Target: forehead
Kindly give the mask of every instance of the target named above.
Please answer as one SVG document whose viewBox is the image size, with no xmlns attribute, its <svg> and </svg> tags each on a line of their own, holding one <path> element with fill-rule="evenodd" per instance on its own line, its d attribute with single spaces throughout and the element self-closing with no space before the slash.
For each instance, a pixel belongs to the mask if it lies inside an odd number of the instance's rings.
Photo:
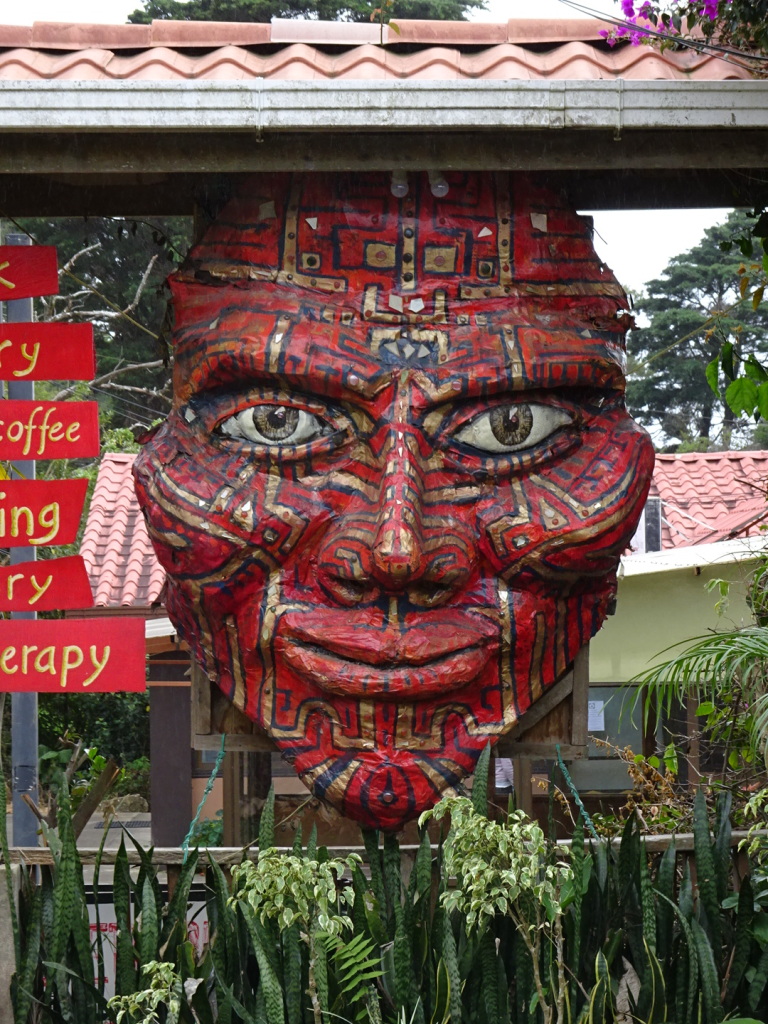
<svg viewBox="0 0 768 1024">
<path fill-rule="evenodd" d="M 513 298 L 567 298 L 624 300 L 622 289 L 594 253 L 590 227 L 560 195 L 536 185 L 525 176 L 507 174 L 449 173 L 447 195 L 433 196 L 427 174 L 409 176 L 409 193 L 400 199 L 392 195 L 387 175 L 255 175 L 225 208 L 194 249 L 187 267 L 222 280 L 271 280 L 357 305 L 359 296 L 375 317 L 384 318 L 419 313 L 418 307 Z"/>
<path fill-rule="evenodd" d="M 388 175 L 255 175 L 221 214 L 171 283 L 174 297 L 177 398 L 185 391 L 227 383 L 229 379 L 265 373 L 335 381 L 351 370 L 369 380 L 393 368 L 412 367 L 436 375 L 510 376 L 532 386 L 549 386 L 540 375 L 556 375 L 577 364 L 609 363 L 615 373 L 622 361 L 623 326 L 616 314 L 626 306 L 623 290 L 595 255 L 588 224 L 560 197 L 514 174 L 452 173 L 447 196 L 434 197 L 426 174 L 410 175 L 408 196 L 392 196 Z"/>
<path fill-rule="evenodd" d="M 236 288 L 214 289 L 193 285 L 185 287 L 178 303 L 175 341 L 177 398 L 184 401 L 191 393 L 218 388 L 235 387 L 272 376 L 294 382 L 296 386 L 338 394 L 351 374 L 372 385 L 404 368 L 420 371 L 437 380 L 469 379 L 478 393 L 501 386 L 524 389 L 566 386 L 615 386 L 622 380 L 624 355 L 614 324 L 578 330 L 578 325 L 532 323 L 510 314 L 469 313 L 460 323 L 423 322 L 382 325 L 332 306 L 295 302 L 294 294 L 287 297 L 260 288 L 257 296 Z"/>
</svg>

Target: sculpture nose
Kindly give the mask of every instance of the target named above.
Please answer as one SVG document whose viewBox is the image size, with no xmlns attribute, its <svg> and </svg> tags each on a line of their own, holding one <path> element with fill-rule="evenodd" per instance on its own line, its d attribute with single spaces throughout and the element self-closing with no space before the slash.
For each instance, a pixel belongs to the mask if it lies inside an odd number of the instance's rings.
<svg viewBox="0 0 768 1024">
<path fill-rule="evenodd" d="M 411 601 L 425 607 L 443 603 L 467 582 L 476 560 L 473 542 L 466 526 L 442 510 L 439 514 L 431 499 L 441 495 L 431 493 L 427 484 L 427 469 L 418 453 L 418 438 L 393 430 L 376 490 L 363 507 L 357 506 L 339 519 L 326 536 L 318 553 L 317 570 L 319 581 L 327 593 L 340 603 L 350 606 L 375 599 L 382 594 L 398 595 L 407 591 Z"/>
<path fill-rule="evenodd" d="M 372 557 L 371 572 L 376 581 L 386 588 L 402 589 L 421 577 L 425 571 L 424 542 L 422 528 L 422 481 L 416 460 L 411 456 L 408 440 L 398 431 L 394 437 L 387 459 L 380 487 L 380 501 L 371 553 Z"/>
</svg>

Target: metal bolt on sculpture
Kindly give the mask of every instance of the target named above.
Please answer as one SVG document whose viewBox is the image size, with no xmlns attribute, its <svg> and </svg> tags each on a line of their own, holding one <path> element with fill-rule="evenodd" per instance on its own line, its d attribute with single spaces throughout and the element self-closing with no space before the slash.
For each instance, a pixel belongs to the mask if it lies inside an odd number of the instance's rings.
<svg viewBox="0 0 768 1024">
<path fill-rule="evenodd" d="M 470 775 L 483 746 L 499 737 L 564 673 L 579 648 L 599 629 L 615 591 L 617 565 L 641 514 L 653 466 L 652 444 L 624 409 L 624 335 L 630 322 L 622 289 L 594 253 L 588 228 L 562 198 L 515 174 L 446 173 L 447 195 L 434 196 L 427 174 L 410 175 L 407 195 L 393 196 L 390 174 L 254 175 L 222 212 L 173 278 L 175 406 L 135 463 L 138 493 L 159 558 L 168 574 L 167 611 L 209 677 L 270 736 L 316 795 L 363 824 L 396 830 Z"/>
</svg>

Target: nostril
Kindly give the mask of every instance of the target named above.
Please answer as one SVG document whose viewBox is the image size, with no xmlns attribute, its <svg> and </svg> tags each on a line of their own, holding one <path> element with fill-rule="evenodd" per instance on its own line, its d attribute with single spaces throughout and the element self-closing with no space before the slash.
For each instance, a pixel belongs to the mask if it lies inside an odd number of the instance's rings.
<svg viewBox="0 0 768 1024">
<path fill-rule="evenodd" d="M 363 581 L 340 579 L 337 582 L 337 586 L 343 588 L 347 593 L 361 597 L 365 595 L 370 588 L 369 584 Z"/>
<path fill-rule="evenodd" d="M 319 575 L 320 583 L 328 595 L 335 601 L 350 607 L 372 600 L 376 597 L 375 590 L 370 581 L 350 578 L 335 573 L 327 574 Z"/>
</svg>

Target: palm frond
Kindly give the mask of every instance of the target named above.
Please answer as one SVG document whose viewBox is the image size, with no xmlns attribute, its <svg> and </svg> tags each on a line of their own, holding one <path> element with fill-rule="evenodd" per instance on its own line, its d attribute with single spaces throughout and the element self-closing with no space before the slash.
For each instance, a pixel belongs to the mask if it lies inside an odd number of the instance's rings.
<svg viewBox="0 0 768 1024">
<path fill-rule="evenodd" d="M 768 756 L 768 627 L 754 625 L 740 629 L 698 637 L 676 655 L 650 668 L 633 679 L 638 685 L 638 700 L 642 701 L 646 718 L 653 705 L 670 713 L 691 697 L 700 704 L 707 702 L 716 708 L 722 705 L 725 695 L 731 700 L 736 692 L 742 705 L 751 712 L 751 729 L 753 746 Z"/>
</svg>

